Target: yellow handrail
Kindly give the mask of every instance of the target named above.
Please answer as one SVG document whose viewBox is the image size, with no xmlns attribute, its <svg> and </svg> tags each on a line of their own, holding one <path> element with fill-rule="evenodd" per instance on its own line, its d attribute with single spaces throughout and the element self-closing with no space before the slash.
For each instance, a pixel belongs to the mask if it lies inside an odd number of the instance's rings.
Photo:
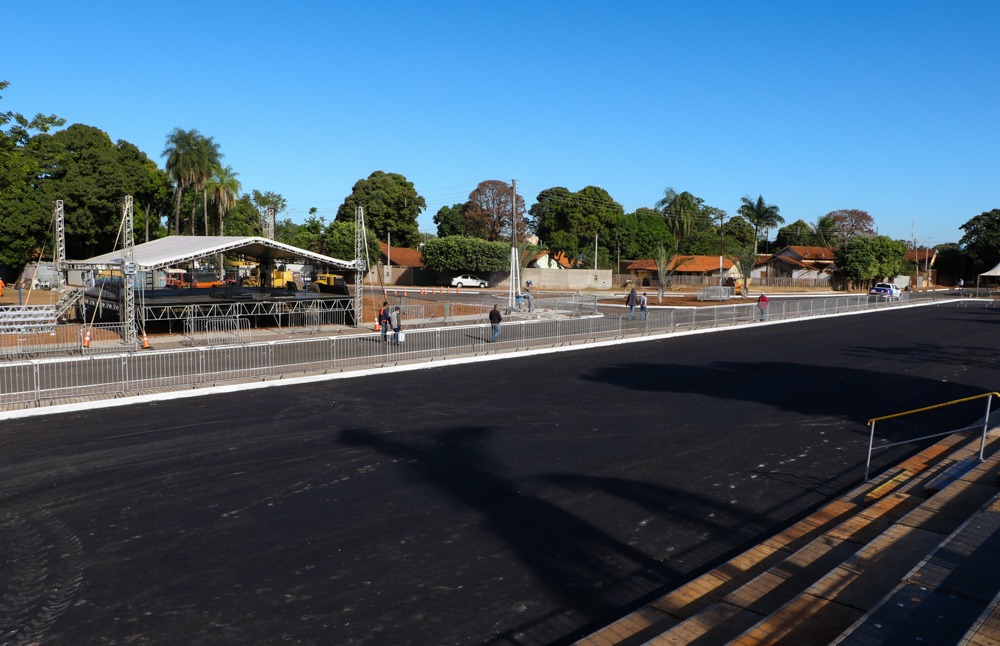
<svg viewBox="0 0 1000 646">
<path fill-rule="evenodd" d="M 943 403 L 870 419 L 867 424 L 870 429 L 868 452 L 865 468 L 865 482 L 868 482 L 871 464 L 871 458 L 874 448 L 875 426 L 876 422 L 905 416 L 916 413 L 923 412 L 956 404 L 984 398 L 988 398 L 984 420 L 979 456 L 981 462 L 983 459 L 991 405 L 993 396 L 1000 397 L 1000 393 L 993 391 L 980 394 Z M 917 441 L 948 434 L 944 433 L 909 440 L 910 442 Z M 881 446 L 883 449 L 900 443 Z"/>
<path fill-rule="evenodd" d="M 1000 392 L 992 391 L 972 396 L 934 405 L 911 410 L 899 413 L 873 418 L 867 421 L 868 426 L 875 422 L 904 416 L 912 414 L 931 410 L 978 399 L 991 396 L 995 396 L 1000 397 Z"/>
</svg>

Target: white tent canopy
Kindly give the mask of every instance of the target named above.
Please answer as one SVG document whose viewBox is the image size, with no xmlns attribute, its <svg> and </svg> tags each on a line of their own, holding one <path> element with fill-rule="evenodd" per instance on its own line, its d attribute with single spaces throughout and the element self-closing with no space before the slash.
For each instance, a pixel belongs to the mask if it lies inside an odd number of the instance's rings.
<svg viewBox="0 0 1000 646">
<path fill-rule="evenodd" d="M 986 272 L 980 273 L 979 276 L 984 277 L 1000 277 L 1000 264 L 998 264 Z"/>
<path fill-rule="evenodd" d="M 148 271 L 226 252 L 235 252 L 260 260 L 306 260 L 334 267 L 353 268 L 356 261 L 345 261 L 309 251 L 261 237 L 209 236 L 170 236 L 134 246 L 134 260 L 138 271 Z M 79 261 L 70 260 L 65 263 L 70 269 L 99 269 L 117 267 L 121 265 L 123 251 L 119 250 Z"/>
</svg>

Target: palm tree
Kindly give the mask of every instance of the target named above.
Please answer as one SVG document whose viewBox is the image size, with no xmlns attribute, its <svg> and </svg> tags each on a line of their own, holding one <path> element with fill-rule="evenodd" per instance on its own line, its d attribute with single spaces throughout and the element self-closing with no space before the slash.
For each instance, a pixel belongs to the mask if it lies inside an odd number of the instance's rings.
<svg viewBox="0 0 1000 646">
<path fill-rule="evenodd" d="M 193 159 L 192 151 L 196 141 L 200 136 L 197 130 L 184 130 L 178 127 L 171 131 L 167 136 L 166 146 L 162 154 L 166 159 L 165 169 L 175 184 L 174 233 L 179 236 L 180 230 L 180 207 L 184 192 L 193 183 L 195 175 L 192 169 Z"/>
<path fill-rule="evenodd" d="M 779 224 L 784 223 L 784 219 L 779 214 L 779 206 L 767 204 L 760 195 L 755 203 L 749 196 L 742 198 L 738 213 L 747 219 L 754 227 L 754 256 L 758 254 L 757 245 L 760 231 L 776 227 Z"/>
<path fill-rule="evenodd" d="M 842 237 L 840 227 L 836 220 L 828 215 L 826 215 L 819 218 L 813 228 L 813 235 L 818 245 L 831 249 L 836 249 L 839 245 Z"/>
<path fill-rule="evenodd" d="M 675 250 L 679 248 L 681 239 L 689 233 L 701 211 L 701 205 L 704 201 L 686 191 L 678 193 L 672 188 L 667 188 L 664 192 L 664 196 L 653 206 L 663 214 L 669 228 L 674 235 Z"/>
<path fill-rule="evenodd" d="M 219 152 L 219 145 L 213 141 L 212 137 L 198 135 L 190 152 L 192 158 L 190 164 L 192 180 L 196 190 L 202 193 L 204 234 L 208 235 L 207 195 L 206 186 L 213 176 L 222 156 Z M 194 221 L 196 204 L 192 204 L 191 220 L 191 229 L 193 234 L 195 228 Z"/>
<path fill-rule="evenodd" d="M 241 189 L 241 184 L 237 178 L 239 174 L 228 165 L 224 167 L 217 166 L 213 175 L 206 187 L 209 198 L 215 205 L 218 216 L 218 235 L 224 235 L 224 217 L 235 205 Z"/>
<path fill-rule="evenodd" d="M 668 250 L 665 245 L 661 245 L 657 250 L 656 264 L 657 266 L 658 290 L 658 304 L 662 304 L 664 289 L 669 288 L 670 278 L 678 268 L 688 260 L 674 264 L 674 261 L 677 256 L 677 250 Z"/>
<path fill-rule="evenodd" d="M 745 298 L 748 291 L 748 282 L 756 263 L 758 257 L 755 250 L 755 245 L 746 244 L 740 246 L 730 258 L 736 266 L 742 277 L 742 285 L 741 296 Z"/>
</svg>

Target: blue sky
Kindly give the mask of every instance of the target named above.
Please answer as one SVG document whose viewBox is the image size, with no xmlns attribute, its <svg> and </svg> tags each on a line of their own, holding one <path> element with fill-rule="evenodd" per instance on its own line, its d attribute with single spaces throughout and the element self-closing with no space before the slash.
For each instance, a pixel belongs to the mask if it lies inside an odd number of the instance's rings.
<svg viewBox="0 0 1000 646">
<path fill-rule="evenodd" d="M 211 135 L 247 190 L 276 191 L 287 199 L 291 219 L 302 222 L 312 206 L 329 222 L 355 182 L 376 170 L 404 174 L 428 202 L 419 227 L 433 233 L 433 216 L 441 206 L 463 202 L 481 180 L 515 180 L 529 207 L 543 188 L 600 185 L 628 211 L 654 204 L 668 187 L 689 191 L 733 215 L 742 197 L 763 195 L 786 219 L 813 222 L 829 211 L 848 207 L 867 210 L 883 235 L 930 244 L 959 241 L 963 222 L 1000 205 L 996 187 L 1000 178 L 1000 76 L 1000 2 L 668 2 L 294 2 L 54 2 L 44 6 L 12 2 L 6 8 L 1 78 L 11 82 L 0 108 L 28 114 L 53 113 L 134 143 L 162 166 L 165 137 L 176 126 Z"/>
</svg>

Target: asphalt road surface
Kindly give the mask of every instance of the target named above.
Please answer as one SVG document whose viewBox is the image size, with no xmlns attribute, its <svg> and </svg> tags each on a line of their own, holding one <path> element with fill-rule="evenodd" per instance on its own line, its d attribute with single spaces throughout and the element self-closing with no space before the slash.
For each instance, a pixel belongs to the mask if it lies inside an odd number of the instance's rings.
<svg viewBox="0 0 1000 646">
<path fill-rule="evenodd" d="M 862 478 L 869 418 L 997 388 L 1000 310 L 938 306 L 738 329 L 610 347 L 100 410 L 5 421 L 0 432 L 0 643 L 91 644 L 564 644 L 781 527 Z M 960 406 L 934 421 L 957 428 L 982 414 L 981 399 L 974 410 Z M 880 466 L 896 461 L 910 446 L 878 453 Z M 887 437 L 914 431 L 886 425 Z"/>
</svg>

